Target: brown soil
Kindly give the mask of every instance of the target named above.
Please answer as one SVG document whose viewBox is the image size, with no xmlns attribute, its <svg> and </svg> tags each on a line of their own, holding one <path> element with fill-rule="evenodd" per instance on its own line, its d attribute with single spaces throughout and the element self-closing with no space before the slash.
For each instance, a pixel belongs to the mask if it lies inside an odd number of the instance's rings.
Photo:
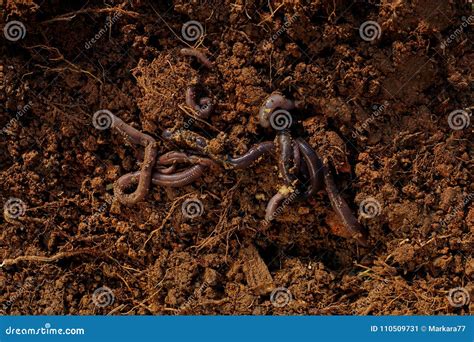
<svg viewBox="0 0 474 342">
<path fill-rule="evenodd" d="M 5 314 L 466 314 L 473 312 L 473 302 L 457 308 L 448 303 L 448 290 L 462 286 L 473 298 L 474 279 L 473 124 L 458 131 L 450 128 L 447 118 L 451 111 L 472 107 L 474 52 L 472 26 L 462 26 L 472 12 L 456 2 L 443 0 L 321 1 L 286 0 L 270 1 L 108 1 L 71 2 L 3 1 L 0 28 L 15 19 L 25 24 L 27 36 L 15 42 L 0 37 L 0 128 L 9 128 L 0 137 L 0 204 L 16 197 L 26 204 L 26 214 L 14 219 L 5 215 L 0 218 L 1 238 L 0 300 Z M 338 172 L 337 183 L 355 213 L 366 198 L 375 198 L 382 208 L 375 218 L 360 218 L 369 233 L 370 248 L 359 248 L 355 242 L 330 234 L 334 215 L 324 190 L 313 200 L 292 203 L 269 227 L 262 226 L 266 203 L 280 184 L 274 161 L 269 157 L 246 171 L 210 172 L 192 185 L 172 190 L 154 186 L 145 202 L 128 208 L 114 201 L 111 185 L 119 176 L 138 169 L 143 149 L 125 143 L 121 135 L 93 128 L 92 115 L 100 109 L 108 109 L 133 126 L 158 137 L 163 129 L 183 125 L 189 118 L 183 110 L 185 88 L 199 78 L 217 103 L 217 112 L 205 124 L 197 122 L 191 129 L 212 137 L 225 154 L 240 155 L 257 142 L 274 138 L 256 124 L 259 106 L 272 91 L 281 91 L 288 97 L 304 101 L 305 108 L 294 113 L 294 133 L 305 137 L 323 158 L 333 161 Z M 206 31 L 201 46 L 216 66 L 212 71 L 179 54 L 179 49 L 188 45 L 181 35 L 181 26 L 190 19 L 200 22 Z M 189 198 L 199 198 L 204 207 L 203 215 L 191 221 L 181 214 L 181 203 Z M 369 42 L 360 38 L 359 27 L 369 19 L 381 25 L 381 38 Z M 294 299 L 282 308 L 271 304 L 270 293 L 275 287 L 286 287 Z M 111 288 L 115 301 L 104 307 L 94 305 L 93 292 L 103 286 Z M 91 49 L 84 46 L 103 30 Z M 160 154 L 170 150 L 170 146 L 160 143 Z M 114 18 L 113 25 L 107 25 L 107 17 Z M 445 40 L 458 31 L 450 43 Z"/>
</svg>

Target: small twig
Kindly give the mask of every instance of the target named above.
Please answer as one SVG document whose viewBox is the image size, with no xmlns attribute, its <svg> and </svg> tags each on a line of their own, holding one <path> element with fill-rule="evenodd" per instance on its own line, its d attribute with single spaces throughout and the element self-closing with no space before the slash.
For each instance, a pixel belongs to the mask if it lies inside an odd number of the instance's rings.
<svg viewBox="0 0 474 342">
<path fill-rule="evenodd" d="M 189 193 L 185 195 L 178 198 L 173 202 L 171 207 L 166 216 L 162 221 L 161 225 L 156 229 L 152 231 L 147 239 L 144 243 L 142 249 L 146 249 L 145 248 L 150 239 L 152 238 L 154 234 L 160 231 L 164 226 L 173 213 L 177 206 L 177 203 L 181 200 L 187 197 L 189 197 Z"/>
<path fill-rule="evenodd" d="M 185 107 L 180 104 L 177 106 L 187 115 L 197 121 L 204 124 L 215 131 L 216 132 L 221 133 L 221 131 L 217 128 L 204 120 L 195 115 L 194 113 L 194 109 L 193 109 L 190 110 L 189 107 Z M 192 110 L 193 110 L 193 112 L 190 111 Z"/>
<path fill-rule="evenodd" d="M 125 15 L 135 18 L 139 17 L 139 13 L 131 11 L 124 10 L 117 7 L 107 8 L 96 9 L 90 8 L 66 13 L 54 18 L 41 22 L 41 24 L 45 24 L 60 21 L 69 21 L 75 18 L 78 14 L 97 13 L 95 14 L 105 13 L 109 13 L 118 12 Z"/>
<path fill-rule="evenodd" d="M 88 249 L 84 249 L 73 251 L 65 252 L 61 252 L 49 257 L 43 256 L 26 255 L 22 256 L 12 259 L 6 259 L 0 264 L 0 268 L 8 266 L 11 266 L 23 261 L 38 262 L 50 263 L 57 261 L 61 259 L 68 258 L 83 254 L 88 254 L 97 256 L 98 255 L 103 254 L 103 252 L 99 252 L 95 250 L 87 248 Z"/>
</svg>

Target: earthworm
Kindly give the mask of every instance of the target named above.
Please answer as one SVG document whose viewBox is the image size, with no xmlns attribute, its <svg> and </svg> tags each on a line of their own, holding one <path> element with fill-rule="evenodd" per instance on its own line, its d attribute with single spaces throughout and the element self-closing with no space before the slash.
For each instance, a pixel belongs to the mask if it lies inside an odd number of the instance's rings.
<svg viewBox="0 0 474 342">
<path fill-rule="evenodd" d="M 177 144 L 182 146 L 187 147 L 198 150 L 200 152 L 204 153 L 206 148 L 208 145 L 208 140 L 196 133 L 195 132 L 179 130 L 177 131 L 165 130 L 162 134 L 162 136 L 165 140 L 172 141 Z"/>
<path fill-rule="evenodd" d="M 210 159 L 192 155 L 190 156 L 183 152 L 171 151 L 159 157 L 157 162 L 161 165 L 172 165 L 176 163 L 184 163 L 186 162 L 194 164 L 198 164 L 206 166 L 212 168 L 219 168 L 219 165 L 214 161 Z"/>
<path fill-rule="evenodd" d="M 132 143 L 140 145 L 146 147 L 150 143 L 154 143 L 156 142 L 154 138 L 146 134 L 139 131 L 131 126 L 127 124 L 122 120 L 116 116 L 110 113 L 112 117 L 112 123 L 111 127 L 118 131 L 121 134 L 127 137 Z"/>
<path fill-rule="evenodd" d="M 117 182 L 114 186 L 114 194 L 121 203 L 128 205 L 135 204 L 143 200 L 148 192 L 152 176 L 152 170 L 155 164 L 156 157 L 158 152 L 157 148 L 158 148 L 157 142 L 150 136 L 137 130 L 124 122 L 113 114 L 112 127 L 127 137 L 134 143 L 144 146 L 145 148 L 144 158 L 140 172 L 141 176 L 136 189 L 133 193 L 125 194 Z"/>
<path fill-rule="evenodd" d="M 302 138 L 297 138 L 296 141 L 299 147 L 301 153 L 305 162 L 309 175 L 310 185 L 308 189 L 305 193 L 305 196 L 308 197 L 312 195 L 318 191 L 321 187 L 323 182 L 321 173 L 322 165 L 320 158 L 310 145 Z"/>
<path fill-rule="evenodd" d="M 199 99 L 199 104 L 196 103 L 197 92 L 195 86 L 191 86 L 187 88 L 185 98 L 186 104 L 197 112 L 197 116 L 202 119 L 207 119 L 214 110 L 214 105 L 213 107 L 212 100 L 208 97 L 203 97 Z"/>
<path fill-rule="evenodd" d="M 287 99 L 279 93 L 275 92 L 268 97 L 264 103 L 260 108 L 258 118 L 259 118 L 259 122 L 262 127 L 266 128 L 270 127 L 270 117 L 273 112 L 276 108 L 280 108 L 286 110 L 291 110 L 296 108 L 300 108 L 302 103 L 299 101 L 294 101 Z"/>
<path fill-rule="evenodd" d="M 157 172 L 153 173 L 151 181 L 154 185 L 169 187 L 181 187 L 190 184 L 203 175 L 206 168 L 206 166 L 198 164 L 199 165 L 194 165 L 187 169 L 173 174 L 164 174 Z M 121 177 L 117 182 L 117 183 L 121 189 L 125 189 L 138 181 L 139 182 L 141 178 L 141 171 L 136 172 L 127 174 Z"/>
<path fill-rule="evenodd" d="M 333 177 L 329 167 L 325 165 L 323 168 L 324 179 L 326 190 L 332 206 L 336 213 L 341 219 L 344 225 L 345 229 L 345 237 L 351 237 L 355 239 L 360 245 L 367 247 L 368 245 L 367 238 L 365 233 L 357 219 L 353 214 L 347 203 L 338 191 Z"/>
<path fill-rule="evenodd" d="M 295 179 L 294 172 L 295 171 L 294 164 L 294 152 L 292 144 L 292 139 L 288 131 L 282 131 L 277 134 L 276 140 L 276 144 L 279 155 L 278 162 L 278 167 L 280 175 L 283 177 L 286 186 L 292 186 Z"/>
<path fill-rule="evenodd" d="M 293 141 L 292 148 L 293 146 L 293 157 L 295 170 L 300 170 L 301 164 L 301 155 L 299 147 L 297 143 Z"/>
<path fill-rule="evenodd" d="M 175 163 L 182 163 L 188 161 L 189 157 L 183 152 L 172 151 L 167 153 L 166 153 L 158 158 L 157 163 L 161 165 L 171 165 Z"/>
<path fill-rule="evenodd" d="M 213 68 L 213 63 L 208 59 L 204 53 L 196 49 L 192 48 L 182 48 L 180 51 L 182 55 L 195 57 L 201 64 L 209 68 Z"/>
<path fill-rule="evenodd" d="M 159 167 L 156 171 L 162 174 L 173 174 L 176 169 L 176 165 L 173 164 L 173 165 L 166 167 Z"/>
<path fill-rule="evenodd" d="M 148 192 L 152 176 L 152 170 L 155 164 L 155 160 L 157 155 L 157 143 L 151 143 L 145 147 L 145 153 L 143 162 L 141 170 L 137 172 L 141 175 L 141 176 L 136 189 L 133 193 L 125 194 L 123 190 L 116 181 L 114 187 L 114 191 L 115 195 L 121 203 L 125 204 L 130 205 L 136 204 L 144 199 Z"/>
<path fill-rule="evenodd" d="M 230 164 L 233 168 L 238 169 L 244 169 L 248 167 L 262 155 L 271 151 L 275 149 L 275 143 L 272 141 L 267 141 L 255 145 L 250 148 L 244 155 L 234 158 L 228 156 L 226 162 Z"/>
<path fill-rule="evenodd" d="M 271 221 L 274 217 L 274 215 L 280 204 L 287 196 L 283 194 L 279 191 L 270 199 L 266 207 L 265 216 L 265 220 L 267 221 Z"/>
</svg>

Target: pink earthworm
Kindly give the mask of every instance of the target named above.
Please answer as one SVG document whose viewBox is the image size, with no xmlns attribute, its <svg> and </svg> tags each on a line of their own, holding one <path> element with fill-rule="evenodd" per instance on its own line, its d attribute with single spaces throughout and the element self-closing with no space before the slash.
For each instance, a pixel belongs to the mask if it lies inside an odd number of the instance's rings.
<svg viewBox="0 0 474 342">
<path fill-rule="evenodd" d="M 347 203 L 338 191 L 333 177 L 332 172 L 329 167 L 325 165 L 323 168 L 324 179 L 326 190 L 332 206 L 336 213 L 342 221 L 344 225 L 345 229 L 345 237 L 349 237 L 354 238 L 361 246 L 368 247 L 367 237 L 365 232 L 355 216 L 353 214 Z"/>
<path fill-rule="evenodd" d="M 182 48 L 180 51 L 182 55 L 195 57 L 200 63 L 210 69 L 213 68 L 213 64 L 206 56 L 203 52 L 198 50 L 194 48 Z"/>
<path fill-rule="evenodd" d="M 156 171 L 162 174 L 170 174 L 174 173 L 176 169 L 176 165 L 174 163 L 173 165 L 166 167 L 158 167 Z"/>
<path fill-rule="evenodd" d="M 227 158 L 226 163 L 230 164 L 234 169 L 244 169 L 248 167 L 259 158 L 263 155 L 272 151 L 275 149 L 275 143 L 272 141 L 267 141 L 255 145 L 250 148 L 244 155 L 234 158 L 230 157 Z"/>
<path fill-rule="evenodd" d="M 275 212 L 280 207 L 280 203 L 288 196 L 286 196 L 278 191 L 269 201 L 267 204 L 265 214 L 265 220 L 268 222 L 272 220 L 273 220 Z"/>
<path fill-rule="evenodd" d="M 191 184 L 193 182 L 197 179 L 202 176 L 207 167 L 201 164 L 197 164 L 190 167 L 182 171 L 171 174 L 164 174 L 157 172 L 153 173 L 151 181 L 155 185 L 163 186 L 168 187 L 180 187 Z M 126 189 L 141 179 L 141 171 L 130 173 L 123 176 L 116 182 L 122 189 Z"/>
<path fill-rule="evenodd" d="M 139 172 L 141 176 L 136 189 L 133 193 L 126 194 L 117 182 L 114 186 L 114 191 L 115 195 L 120 202 L 127 205 L 133 205 L 143 200 L 147 195 L 151 181 L 152 175 L 152 170 L 154 166 L 158 151 L 158 145 L 154 138 L 146 134 L 139 131 L 127 124 L 117 117 L 112 114 L 112 127 L 127 138 L 134 143 L 145 147 L 144 160 L 143 160 L 141 169 Z"/>
<path fill-rule="evenodd" d="M 303 102 L 290 100 L 285 98 L 284 96 L 277 92 L 270 95 L 265 101 L 263 105 L 260 108 L 258 116 L 260 125 L 265 128 L 270 127 L 270 119 L 271 115 L 275 109 L 280 108 L 286 110 L 291 110 L 297 108 L 301 108 Z"/>
<path fill-rule="evenodd" d="M 194 149 L 204 154 L 209 142 L 207 139 L 194 132 L 190 131 L 177 130 L 175 131 L 166 129 L 168 130 L 163 131 L 162 135 L 163 139 L 173 142 L 184 147 Z"/>
<path fill-rule="evenodd" d="M 214 106 L 211 99 L 208 97 L 203 97 L 199 99 L 199 104 L 196 103 L 197 91 L 195 86 L 191 86 L 187 88 L 186 93 L 185 100 L 187 105 L 192 108 L 197 112 L 197 116 L 202 119 L 207 119 L 211 115 L 214 110 Z"/>
<path fill-rule="evenodd" d="M 214 161 L 210 159 L 197 156 L 193 155 L 189 156 L 183 152 L 171 151 L 159 157 L 157 162 L 161 165 L 173 165 L 176 163 L 185 163 L 198 164 L 206 166 L 212 168 L 219 168 L 219 165 Z"/>
</svg>

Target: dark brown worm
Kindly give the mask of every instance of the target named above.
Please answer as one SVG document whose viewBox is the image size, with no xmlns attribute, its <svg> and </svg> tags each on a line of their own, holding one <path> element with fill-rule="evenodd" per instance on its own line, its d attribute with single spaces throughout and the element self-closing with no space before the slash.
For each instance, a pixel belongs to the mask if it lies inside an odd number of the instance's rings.
<svg viewBox="0 0 474 342">
<path fill-rule="evenodd" d="M 180 51 L 182 55 L 195 57 L 201 64 L 209 68 L 213 68 L 213 63 L 208 59 L 204 53 L 196 49 L 192 48 L 182 48 Z"/>
<path fill-rule="evenodd" d="M 361 245 L 367 248 L 368 244 L 366 234 L 357 219 L 353 214 L 347 203 L 338 191 L 331 171 L 328 166 L 324 166 L 323 169 L 324 179 L 326 190 L 328 194 L 332 207 L 343 222 L 345 229 L 344 233 L 345 237 L 352 237 Z"/>
<path fill-rule="evenodd" d="M 280 203 L 288 196 L 286 196 L 279 192 L 277 192 L 269 201 L 266 208 L 265 215 L 265 219 L 268 223 L 269 222 L 274 219 L 274 215 L 276 211 L 280 206 Z"/>
<path fill-rule="evenodd" d="M 300 170 L 301 164 L 301 155 L 300 150 L 298 145 L 294 140 L 292 145 L 293 149 L 293 154 L 294 166 L 296 171 Z"/>
<path fill-rule="evenodd" d="M 280 108 L 286 110 L 290 110 L 301 107 L 301 101 L 294 101 L 287 99 L 279 93 L 273 93 L 267 98 L 265 102 L 260 108 L 258 118 L 259 118 L 259 122 L 262 127 L 266 128 L 270 127 L 270 119 L 271 115 L 275 109 Z"/>
<path fill-rule="evenodd" d="M 214 112 L 214 107 L 211 99 L 207 97 L 201 97 L 198 105 L 196 101 L 197 94 L 196 87 L 194 86 L 187 87 L 185 99 L 187 105 L 192 108 L 197 112 L 197 116 L 202 119 L 206 119 Z"/>
<path fill-rule="evenodd" d="M 297 138 L 295 143 L 297 143 L 304 160 L 309 176 L 310 185 L 306 191 L 304 195 L 308 197 L 315 194 L 316 192 L 320 190 L 323 184 L 322 169 L 322 163 L 318 155 L 313 149 L 305 140 L 301 138 Z"/>
<path fill-rule="evenodd" d="M 172 174 L 164 174 L 157 172 L 153 173 L 151 182 L 155 185 L 169 187 L 180 187 L 191 184 L 193 182 L 197 179 L 201 177 L 206 169 L 206 166 L 198 164 L 191 167 L 185 170 Z M 141 177 L 141 171 L 136 172 L 127 174 L 121 177 L 117 182 L 117 183 L 123 190 L 140 181 Z"/>
<path fill-rule="evenodd" d="M 152 170 L 154 166 L 158 151 L 158 146 L 154 138 L 137 130 L 124 122 L 116 116 L 113 116 L 112 127 L 127 138 L 134 143 L 144 146 L 145 148 L 144 158 L 141 169 L 139 172 L 141 176 L 136 189 L 133 193 L 128 194 L 124 193 L 118 182 L 114 186 L 114 194 L 121 203 L 128 205 L 133 205 L 143 200 L 147 195 L 151 181 L 152 175 Z"/>
<path fill-rule="evenodd" d="M 227 158 L 226 162 L 236 169 L 244 169 L 250 166 L 254 162 L 261 156 L 274 150 L 275 148 L 275 143 L 272 141 L 267 141 L 255 145 L 250 148 L 244 155 L 234 158 L 230 157 Z"/>
<path fill-rule="evenodd" d="M 276 137 L 275 141 L 276 141 L 277 150 L 279 155 L 278 162 L 278 166 L 279 172 L 287 186 L 293 186 L 293 183 L 296 178 L 294 174 L 295 170 L 294 163 L 294 152 L 292 144 L 292 140 L 291 136 L 288 131 L 280 131 Z"/>
</svg>

